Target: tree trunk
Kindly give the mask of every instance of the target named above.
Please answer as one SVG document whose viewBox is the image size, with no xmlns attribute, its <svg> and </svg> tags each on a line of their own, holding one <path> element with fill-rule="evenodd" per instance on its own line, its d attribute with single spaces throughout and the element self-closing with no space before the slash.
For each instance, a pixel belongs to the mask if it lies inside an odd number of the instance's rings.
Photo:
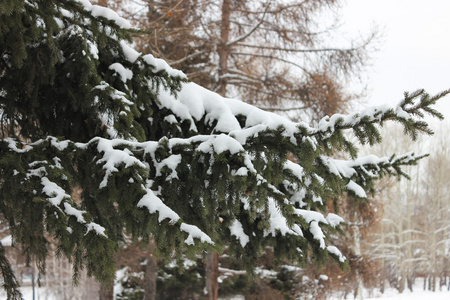
<svg viewBox="0 0 450 300">
<path fill-rule="evenodd" d="M 360 260 L 362 253 L 361 249 L 360 236 L 360 232 L 359 228 L 357 224 L 353 225 L 354 253 Z M 356 267 L 355 271 L 357 287 L 356 286 L 355 297 L 357 299 L 362 299 L 362 294 L 364 286 L 363 285 L 362 276 L 359 269 L 360 267 L 358 263 L 358 267 Z M 354 214 L 354 219 L 355 223 L 358 220 L 358 216 L 356 212 Z"/>
<path fill-rule="evenodd" d="M 218 46 L 219 64 L 219 68 L 218 72 L 219 76 L 217 91 L 221 96 L 226 96 L 227 79 L 223 76 L 228 73 L 228 63 L 229 49 L 228 45 L 230 32 L 230 27 L 231 5 L 231 0 L 224 0 L 222 6 L 221 26 L 220 39 L 220 43 Z"/>
<path fill-rule="evenodd" d="M 414 282 L 412 277 L 410 276 L 408 276 L 406 280 L 407 280 L 407 286 L 410 291 L 413 292 L 413 282 Z"/>
<path fill-rule="evenodd" d="M 32 284 L 32 299 L 35 300 L 35 276 L 34 263 L 31 264 L 31 268 Z"/>
<path fill-rule="evenodd" d="M 383 295 L 385 291 L 385 282 L 387 277 L 385 263 L 386 251 L 386 247 L 383 246 L 382 248 L 381 269 L 382 275 L 380 279 L 380 291 Z M 385 225 L 383 224 L 381 224 L 381 245 L 383 245 L 386 243 L 385 240 Z"/>
<path fill-rule="evenodd" d="M 206 274 L 205 272 L 206 282 L 206 299 L 209 300 L 217 300 L 218 296 L 218 279 L 219 275 L 218 266 L 218 259 L 219 257 L 217 252 L 213 252 L 215 253 L 208 253 L 206 260 L 205 268 Z"/>
<path fill-rule="evenodd" d="M 109 282 L 107 283 L 102 283 L 100 287 L 99 296 L 99 300 L 113 300 L 113 290 L 114 284 L 113 282 Z"/>
<path fill-rule="evenodd" d="M 432 284 L 431 290 L 434 292 L 436 292 L 436 273 L 432 273 L 434 274 L 430 277 L 432 278 L 431 284 Z"/>
<path fill-rule="evenodd" d="M 148 251 L 147 262 L 145 269 L 145 273 L 144 294 L 144 300 L 156 300 L 156 291 L 157 269 L 157 261 L 154 256 L 153 254 L 155 249 L 155 242 L 151 241 L 149 245 Z"/>
</svg>

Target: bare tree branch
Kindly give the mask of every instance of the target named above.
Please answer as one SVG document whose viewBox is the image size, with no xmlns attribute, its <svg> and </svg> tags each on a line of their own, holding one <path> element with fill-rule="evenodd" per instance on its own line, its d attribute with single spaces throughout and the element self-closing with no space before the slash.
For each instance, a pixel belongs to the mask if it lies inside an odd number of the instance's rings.
<svg viewBox="0 0 450 300">
<path fill-rule="evenodd" d="M 306 73 L 312 75 L 307 69 L 300 65 L 291 61 L 284 59 L 280 57 L 277 57 L 273 55 L 258 54 L 254 53 L 236 52 L 231 52 L 232 55 L 248 56 L 259 57 L 267 58 L 283 62 L 293 65 L 304 71 Z"/>
<path fill-rule="evenodd" d="M 260 20 L 250 31 L 238 37 L 234 40 L 230 42 L 229 42 L 225 45 L 228 47 L 237 43 L 245 39 L 254 33 L 260 26 L 264 21 L 267 11 L 270 6 L 271 0 L 268 0 L 266 3 L 266 7 Z"/>
<path fill-rule="evenodd" d="M 354 48 L 332 48 L 310 49 L 301 49 L 291 48 L 275 47 L 259 45 L 255 45 L 239 43 L 236 45 L 250 48 L 254 48 L 267 50 L 271 50 L 287 52 L 311 53 L 333 52 L 349 52 L 356 51 L 362 49 L 364 45 Z"/>
</svg>

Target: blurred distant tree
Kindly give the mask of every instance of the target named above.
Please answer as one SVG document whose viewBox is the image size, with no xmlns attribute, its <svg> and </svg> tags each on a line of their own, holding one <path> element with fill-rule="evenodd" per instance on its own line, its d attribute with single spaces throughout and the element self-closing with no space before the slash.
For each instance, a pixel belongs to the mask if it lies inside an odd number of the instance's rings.
<svg viewBox="0 0 450 300">
<path fill-rule="evenodd" d="M 449 170 L 449 152 L 447 132 L 449 127 L 444 126 L 439 129 L 437 136 L 432 141 L 424 138 L 414 145 L 402 135 L 401 128 L 395 126 L 383 131 L 391 137 L 389 143 L 381 143 L 371 150 L 380 155 L 386 155 L 393 152 L 401 152 L 408 149 L 421 153 L 430 152 L 429 157 L 414 168 L 406 167 L 405 172 L 412 178 L 394 184 L 393 180 L 387 181 L 384 188 L 377 196 L 384 206 L 380 228 L 375 232 L 371 240 L 373 245 L 370 255 L 372 260 L 378 261 L 381 269 L 381 286 L 383 290 L 385 280 L 401 292 L 406 288 L 412 290 L 414 281 L 417 276 L 422 276 L 426 279 L 425 284 L 429 289 L 434 290 L 441 284 L 446 284 L 449 267 L 448 252 L 446 245 L 449 239 L 450 220 L 450 191 L 446 183 Z"/>
<path fill-rule="evenodd" d="M 426 272 L 430 276 L 429 289 L 434 290 L 441 289 L 443 285 L 447 285 L 447 278 L 450 268 L 450 252 L 448 247 L 450 239 L 450 186 L 448 183 L 448 176 L 450 173 L 450 150 L 448 133 L 450 128 L 449 123 L 445 126 L 441 126 L 439 131 L 437 137 L 431 145 L 429 150 L 432 154 L 428 160 L 423 164 L 427 177 L 422 177 L 423 173 L 419 175 L 424 187 L 422 191 L 421 204 L 419 210 L 423 213 L 418 216 L 423 217 L 424 222 L 425 240 L 423 244 L 424 253 L 422 255 L 427 259 Z"/>
<path fill-rule="evenodd" d="M 366 238 L 371 241 L 372 247 L 368 251 L 372 260 L 377 261 L 380 265 L 382 277 L 380 281 L 381 289 L 384 290 L 384 281 L 388 280 L 392 286 L 396 288 L 401 292 L 405 286 L 405 282 L 411 280 L 414 272 L 413 255 L 413 250 L 418 231 L 417 224 L 414 220 L 418 218 L 415 210 L 418 198 L 417 193 L 418 186 L 417 175 L 422 171 L 421 166 L 414 168 L 405 168 L 405 172 L 410 176 L 412 176 L 412 180 L 406 180 L 396 183 L 395 180 L 385 180 L 377 187 L 378 193 L 375 197 L 382 207 L 380 226 L 374 231 L 372 236 Z M 425 152 L 402 135 L 401 128 L 394 126 L 382 130 L 391 137 L 390 141 L 375 146 L 371 151 L 383 156 L 388 155 L 393 152 L 397 153 L 401 152 L 405 149 L 410 149 L 421 153 Z M 418 143 L 419 146 L 424 143 Z"/>
<path fill-rule="evenodd" d="M 342 87 L 352 75 L 358 75 L 368 61 L 369 55 L 374 48 L 375 31 L 363 39 L 343 40 L 344 33 L 339 31 L 338 9 L 342 1 L 336 0 L 315 0 L 311 1 L 295 0 L 284 1 L 262 0 L 241 1 L 231 0 L 212 1 L 204 0 L 171 0 L 165 1 L 143 0 L 131 1 L 117 0 L 112 2 L 133 19 L 139 27 L 148 31 L 148 35 L 139 35 L 135 40 L 140 50 L 165 59 L 172 66 L 183 71 L 195 82 L 228 97 L 238 97 L 258 106 L 269 110 L 287 112 L 290 117 L 318 119 L 323 116 L 346 111 L 353 96 Z"/>
</svg>

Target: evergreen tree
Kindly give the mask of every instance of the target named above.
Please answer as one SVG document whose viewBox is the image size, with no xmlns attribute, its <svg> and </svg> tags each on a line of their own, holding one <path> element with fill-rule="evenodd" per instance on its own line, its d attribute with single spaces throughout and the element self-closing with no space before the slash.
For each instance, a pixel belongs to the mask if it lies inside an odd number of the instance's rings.
<svg viewBox="0 0 450 300">
<path fill-rule="evenodd" d="M 322 119 L 316 128 L 293 122 L 236 100 L 225 99 L 188 81 L 184 74 L 169 67 L 164 61 L 134 51 L 127 43 L 133 30 L 128 22 L 109 9 L 95 5 L 86 0 L 29 0 L 5 0 L 0 8 L 0 102 L 2 138 L 0 142 L 0 210 L 10 226 L 14 245 L 20 246 L 28 260 L 36 261 L 41 272 L 45 272 L 48 238 L 58 242 L 58 253 L 72 259 L 75 281 L 81 268 L 86 267 L 90 275 L 107 282 L 115 276 L 113 255 L 125 238 L 155 241 L 157 254 L 167 259 L 191 257 L 209 250 L 222 251 L 226 246 L 230 255 L 240 258 L 250 267 L 266 245 L 272 246 L 277 257 L 303 262 L 312 254 L 319 263 L 330 256 L 344 265 L 345 259 L 336 247 L 328 244 L 328 234 L 339 229 L 342 218 L 335 214 L 326 214 L 324 200 L 334 198 L 339 207 L 338 197 L 346 192 L 363 200 L 376 179 L 384 175 L 404 176 L 400 166 L 414 164 L 423 156 L 407 155 L 389 158 L 357 157 L 355 146 L 344 135 L 345 129 L 352 129 L 361 143 L 378 143 L 382 139 L 374 124 L 394 120 L 404 125 L 405 131 L 415 139 L 419 132 L 433 133 L 420 118 L 426 113 L 442 118 L 441 114 L 429 107 L 449 91 L 431 97 L 422 90 L 408 95 L 396 108 L 379 107 L 348 115 L 336 115 Z M 0 251 L 0 265 L 9 299 L 18 298 L 16 283 Z M 333 150 L 346 151 L 351 159 L 344 161 L 331 158 Z"/>
</svg>

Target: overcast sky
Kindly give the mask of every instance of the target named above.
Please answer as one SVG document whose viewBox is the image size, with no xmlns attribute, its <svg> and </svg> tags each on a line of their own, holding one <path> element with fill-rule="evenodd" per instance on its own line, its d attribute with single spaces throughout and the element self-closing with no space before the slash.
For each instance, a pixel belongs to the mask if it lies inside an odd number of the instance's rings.
<svg viewBox="0 0 450 300">
<path fill-rule="evenodd" d="M 342 11 L 346 27 L 363 32 L 369 30 L 375 23 L 383 33 L 379 52 L 375 53 L 373 63 L 368 72 L 369 104 L 373 105 L 385 103 L 394 104 L 401 99 L 405 90 L 412 91 L 423 88 L 431 93 L 435 93 L 450 88 L 450 0 L 348 0 Z M 437 106 L 445 115 L 447 120 L 450 120 L 450 95 Z"/>
</svg>

